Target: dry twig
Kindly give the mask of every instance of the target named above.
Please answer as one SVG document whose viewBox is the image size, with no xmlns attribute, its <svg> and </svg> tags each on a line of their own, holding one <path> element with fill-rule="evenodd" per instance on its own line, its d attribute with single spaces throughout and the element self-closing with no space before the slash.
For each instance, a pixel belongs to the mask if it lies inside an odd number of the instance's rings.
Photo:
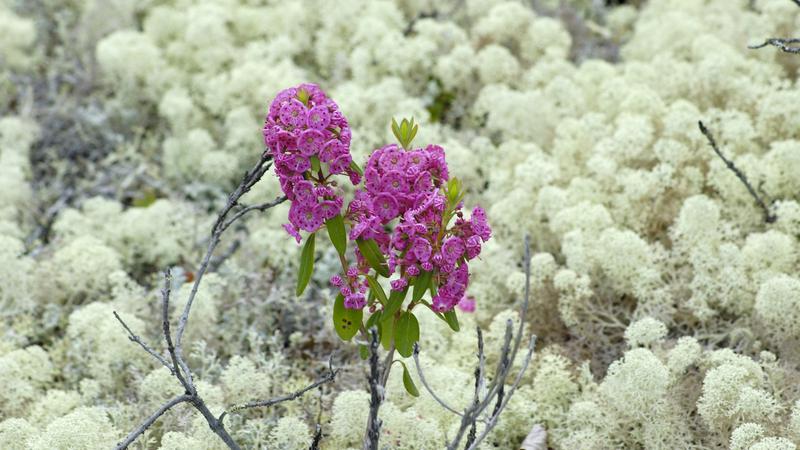
<svg viewBox="0 0 800 450">
<path fill-rule="evenodd" d="M 378 450 L 378 446 L 380 435 L 380 430 L 382 423 L 378 416 L 379 409 L 384 397 L 384 389 L 385 383 L 381 383 L 383 378 L 379 365 L 378 348 L 379 339 L 377 329 L 373 327 L 369 332 L 370 336 L 369 347 L 370 355 L 369 360 L 370 370 L 368 379 L 370 388 L 370 406 L 366 432 L 363 446 L 364 450 Z M 388 373 L 388 366 L 384 366 L 384 372 Z"/>
<path fill-rule="evenodd" d="M 726 165 L 737 177 L 745 186 L 750 194 L 755 200 L 758 205 L 763 211 L 764 219 L 766 223 L 773 223 L 777 220 L 777 216 L 771 213 L 769 208 L 761 197 L 756 192 L 744 173 L 734 165 L 734 163 L 723 155 L 718 146 L 714 137 L 701 120 L 698 123 L 700 130 L 707 139 L 710 145 L 714 151 Z"/>
<path fill-rule="evenodd" d="M 763 48 L 767 46 L 773 46 L 778 48 L 782 51 L 787 53 L 800 54 L 800 45 L 790 45 L 793 44 L 800 44 L 800 38 L 769 38 L 761 44 L 748 46 L 749 49 L 758 49 Z"/>
<path fill-rule="evenodd" d="M 214 251 L 220 242 L 222 234 L 236 221 L 248 213 L 254 211 L 265 211 L 285 201 L 287 197 L 281 197 L 273 201 L 253 206 L 245 207 L 228 218 L 232 210 L 239 204 L 239 200 L 261 179 L 271 166 L 271 155 L 264 153 L 257 164 L 245 174 L 240 184 L 229 196 L 225 206 L 219 214 L 212 228 L 209 244 L 196 275 L 189 297 L 180 317 L 174 341 L 172 335 L 169 309 L 172 279 L 169 271 L 165 272 L 164 287 L 162 291 L 162 325 L 163 335 L 169 357 L 169 361 L 153 349 L 131 330 L 116 312 L 114 314 L 128 334 L 130 340 L 136 343 L 170 370 L 186 392 L 182 395 L 174 398 L 163 405 L 137 428 L 132 431 L 117 445 L 116 450 L 125 449 L 141 435 L 163 414 L 178 404 L 189 403 L 204 416 L 209 426 L 230 449 L 239 450 L 239 446 L 225 428 L 223 422 L 226 415 L 240 410 L 259 407 L 268 407 L 286 401 L 298 398 L 307 392 L 333 380 L 338 372 L 333 367 L 331 358 L 328 365 L 329 373 L 308 386 L 296 392 L 272 399 L 255 401 L 240 405 L 233 406 L 216 417 L 209 409 L 195 387 L 192 373 L 184 358 L 182 350 L 182 339 L 187 326 L 192 305 L 204 275 L 208 270 L 219 264 L 213 257 Z M 321 434 L 318 430 L 311 448 L 318 446 Z"/>
<path fill-rule="evenodd" d="M 424 374 L 418 358 L 419 344 L 415 345 L 414 358 L 419 377 L 426 389 L 440 405 L 461 417 L 461 422 L 454 438 L 447 446 L 447 450 L 457 450 L 464 440 L 466 450 L 475 450 L 496 426 L 500 416 L 515 392 L 532 358 L 535 345 L 535 336 L 531 337 L 528 343 L 528 349 L 521 366 L 507 391 L 506 386 L 521 343 L 530 296 L 530 240 L 526 237 L 524 241 L 524 268 L 526 276 L 525 290 L 520 313 L 520 320 L 515 333 L 510 319 L 507 323 L 506 331 L 501 349 L 501 356 L 492 381 L 486 386 L 485 370 L 485 357 L 482 334 L 478 329 L 478 364 L 475 371 L 476 379 L 473 400 L 463 413 L 459 413 L 449 406 L 435 394 L 425 380 Z M 477 421 L 484 422 L 484 427 L 478 435 Z M 485 414 L 492 403 L 494 405 L 490 414 Z M 486 393 L 482 399 L 480 395 L 483 390 L 485 385 Z"/>
<path fill-rule="evenodd" d="M 770 38 L 765 40 L 762 44 L 748 46 L 749 49 L 760 49 L 770 45 L 780 49 L 783 52 L 795 54 L 800 54 L 800 45 L 791 45 L 794 44 L 800 44 L 800 38 Z M 800 7 L 800 0 L 791 0 L 799 7 Z"/>
</svg>

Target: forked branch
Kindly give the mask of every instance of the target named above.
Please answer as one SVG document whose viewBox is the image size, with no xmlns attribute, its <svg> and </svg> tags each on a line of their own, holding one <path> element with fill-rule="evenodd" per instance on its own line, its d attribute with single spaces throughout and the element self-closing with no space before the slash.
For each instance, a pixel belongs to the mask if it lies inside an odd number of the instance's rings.
<svg viewBox="0 0 800 450">
<path fill-rule="evenodd" d="M 166 402 L 131 432 L 116 446 L 117 450 L 125 449 L 147 430 L 160 417 L 170 409 L 181 403 L 189 403 L 205 418 L 209 426 L 231 450 L 239 450 L 239 446 L 225 428 L 223 421 L 228 412 L 233 412 L 248 408 L 267 407 L 297 398 L 323 384 L 333 381 L 338 371 L 334 369 L 330 359 L 328 365 L 329 373 L 319 380 L 296 392 L 272 399 L 252 402 L 234 407 L 217 417 L 212 414 L 195 387 L 192 372 L 183 356 L 182 347 L 182 339 L 187 326 L 192 305 L 204 276 L 210 266 L 214 252 L 221 240 L 222 235 L 232 224 L 252 211 L 265 211 L 285 201 L 287 197 L 280 197 L 272 201 L 257 205 L 242 208 L 229 217 L 241 198 L 259 181 L 271 166 L 271 156 L 265 152 L 255 166 L 245 174 L 240 184 L 229 196 L 225 205 L 219 214 L 212 228 L 208 247 L 197 271 L 191 291 L 178 322 L 177 330 L 173 339 L 169 310 L 172 281 L 171 273 L 167 270 L 165 274 L 161 300 L 162 312 L 162 330 L 169 360 L 156 351 L 135 334 L 115 311 L 115 316 L 127 333 L 130 340 L 135 343 L 169 369 L 171 373 L 182 387 L 185 393 Z"/>
<path fill-rule="evenodd" d="M 762 44 L 747 46 L 751 49 L 760 49 L 769 46 L 773 46 L 786 53 L 800 54 L 800 45 L 792 45 L 795 44 L 800 44 L 800 38 L 770 38 L 765 40 Z M 800 7 L 800 0 L 791 0 L 799 7 Z"/>
<path fill-rule="evenodd" d="M 767 46 L 773 46 L 778 48 L 782 51 L 787 53 L 800 54 L 800 38 L 770 38 L 761 43 L 762 44 L 748 46 L 748 48 L 753 49 L 759 49 L 763 48 Z"/>
<path fill-rule="evenodd" d="M 519 323 L 515 332 L 511 319 L 507 323 L 503 344 L 500 350 L 500 357 L 492 380 L 487 386 L 485 363 L 485 357 L 482 333 L 478 330 L 478 345 L 475 387 L 472 402 L 461 414 L 441 399 L 428 385 L 418 358 L 419 346 L 415 346 L 414 359 L 419 377 L 424 387 L 440 405 L 462 418 L 454 439 L 447 446 L 447 450 L 455 450 L 461 447 L 463 441 L 467 450 L 475 450 L 496 426 L 500 416 L 518 387 L 533 355 L 535 344 L 535 335 L 528 340 L 528 347 L 520 368 L 510 385 L 507 384 L 521 344 L 530 296 L 530 240 L 526 237 L 524 241 L 524 267 L 526 278 L 525 288 L 520 312 Z M 479 435 L 478 421 L 484 424 Z M 485 389 L 486 394 L 481 397 Z"/>
</svg>

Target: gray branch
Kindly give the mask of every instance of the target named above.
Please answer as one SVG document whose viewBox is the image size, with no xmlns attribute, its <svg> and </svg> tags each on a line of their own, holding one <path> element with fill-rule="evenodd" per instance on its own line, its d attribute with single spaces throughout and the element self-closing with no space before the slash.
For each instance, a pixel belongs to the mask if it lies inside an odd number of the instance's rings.
<svg viewBox="0 0 800 450">
<path fill-rule="evenodd" d="M 743 183 L 750 194 L 754 199 L 763 212 L 765 223 L 774 223 L 778 217 L 770 212 L 769 208 L 761 197 L 756 192 L 744 173 L 734 165 L 732 161 L 726 158 L 720 150 L 713 135 L 704 124 L 701 120 L 698 123 L 700 130 L 707 139 L 710 145 L 714 151 L 731 171 L 735 174 L 738 179 Z"/>
<path fill-rule="evenodd" d="M 480 444 L 497 425 L 500 417 L 519 385 L 532 359 L 535 346 L 535 336 L 531 337 L 528 343 L 528 350 L 523 359 L 522 365 L 507 391 L 506 386 L 520 347 L 530 299 L 530 243 L 527 236 L 524 240 L 524 260 L 523 264 L 526 277 L 525 288 L 520 311 L 519 323 L 515 333 L 512 321 L 508 321 L 498 364 L 494 378 L 487 388 L 486 393 L 482 399 L 480 395 L 486 382 L 485 377 L 485 357 L 482 334 L 478 329 L 478 362 L 475 372 L 476 379 L 472 403 L 460 414 L 438 397 L 426 382 L 418 361 L 419 346 L 416 346 L 414 356 L 418 374 L 424 386 L 434 399 L 449 411 L 461 416 L 461 422 L 455 437 L 447 446 L 447 450 L 457 450 L 465 439 L 465 450 L 475 450 Z M 481 433 L 477 433 L 477 421 L 483 421 L 485 425 Z M 484 414 L 493 403 L 494 406 L 484 419 Z"/>
<path fill-rule="evenodd" d="M 271 166 L 271 156 L 265 152 L 255 166 L 245 174 L 240 184 L 229 196 L 226 204 L 219 214 L 212 228 L 209 244 L 196 275 L 194 283 L 178 323 L 177 331 L 173 341 L 169 312 L 172 278 L 168 269 L 164 274 L 164 287 L 161 292 L 162 314 L 162 332 L 172 364 L 148 346 L 136 335 L 130 329 L 115 312 L 115 316 L 125 329 L 132 341 L 138 344 L 147 352 L 155 357 L 168 368 L 185 390 L 184 394 L 169 401 L 163 405 L 116 446 L 117 450 L 124 450 L 132 443 L 162 415 L 169 409 L 182 402 L 190 403 L 206 420 L 212 431 L 232 450 L 240 450 L 239 446 L 224 427 L 224 413 L 218 418 L 213 414 L 195 388 L 192 373 L 183 356 L 182 349 L 182 338 L 188 324 L 188 320 L 192 305 L 203 277 L 211 265 L 214 251 L 219 243 L 223 232 L 244 215 L 252 211 L 265 211 L 286 200 L 285 196 L 270 202 L 242 209 L 229 219 L 227 217 L 243 195 L 247 193 L 263 176 Z M 336 373 L 330 365 L 331 372 L 329 376 L 306 388 L 290 395 L 258 404 L 246 405 L 242 407 L 266 406 L 299 397 L 305 392 L 332 380 Z"/>
<path fill-rule="evenodd" d="M 748 48 L 753 49 L 760 49 L 769 46 L 773 46 L 778 48 L 782 51 L 788 53 L 796 54 L 800 54 L 800 45 L 791 45 L 794 44 L 800 44 L 800 38 L 770 38 L 761 43 L 762 44 L 748 46 Z"/>
<path fill-rule="evenodd" d="M 172 280 L 171 273 L 168 268 L 164 274 L 164 287 L 162 290 L 162 327 L 165 341 L 167 345 L 168 352 L 173 363 L 172 367 L 175 368 L 174 374 L 188 394 L 196 394 L 190 370 L 180 354 L 175 351 L 170 328 L 169 307 Z"/>
<path fill-rule="evenodd" d="M 125 449 L 150 427 L 160 416 L 173 407 L 181 403 L 190 401 L 191 397 L 188 395 L 182 395 L 172 399 L 163 405 L 154 413 L 149 417 L 138 427 L 130 433 L 127 436 L 123 441 L 119 442 L 115 448 L 115 450 L 120 450 Z"/>
<path fill-rule="evenodd" d="M 448 404 L 436 394 L 427 381 L 419 361 L 419 347 L 418 343 L 414 343 L 414 348 L 413 357 L 417 371 L 420 381 L 425 389 L 430 394 L 432 398 L 444 408 L 452 413 L 457 415 L 462 416 L 462 414 Z"/>
<path fill-rule="evenodd" d="M 307 386 L 297 391 L 281 396 L 265 400 L 261 400 L 253 401 L 239 405 L 234 405 L 220 415 L 218 420 L 221 424 L 227 414 L 247 409 L 263 407 L 270 407 L 277 404 L 299 398 L 309 391 L 333 381 L 338 373 L 340 369 L 334 369 L 332 360 L 334 355 L 332 353 L 328 362 L 328 373 L 324 376 Z"/>
<path fill-rule="evenodd" d="M 316 426 L 315 433 L 311 444 L 309 448 L 309 450 L 319 450 L 319 445 L 321 441 L 322 437 L 322 428 L 318 423 Z"/>
<path fill-rule="evenodd" d="M 220 241 L 222 233 L 237 219 L 245 215 L 242 214 L 226 222 L 226 218 L 232 209 L 237 205 L 239 200 L 261 179 L 271 166 L 271 155 L 265 152 L 258 163 L 250 170 L 246 172 L 240 184 L 229 196 L 225 206 L 219 214 L 217 219 L 212 227 L 210 240 L 205 255 L 197 272 L 196 277 L 182 314 L 179 319 L 175 340 L 175 346 L 178 354 L 182 354 L 182 338 L 189 320 L 189 314 L 201 282 L 207 270 L 214 252 Z M 263 211 L 286 200 L 286 197 L 282 197 L 264 206 Z"/>
<path fill-rule="evenodd" d="M 378 348 L 379 339 L 376 327 L 374 327 L 369 330 L 370 338 L 369 344 L 370 356 L 369 360 L 370 370 L 368 379 L 370 388 L 370 398 L 369 413 L 363 448 L 365 450 L 378 450 L 378 446 L 380 437 L 380 431 L 382 423 L 378 416 L 379 409 L 384 397 L 384 384 L 382 384 L 382 376 L 379 365 Z M 388 373 L 388 365 L 384 370 Z"/>
<path fill-rule="evenodd" d="M 115 310 L 113 314 L 127 332 L 130 340 L 138 344 L 148 353 L 155 358 L 162 364 L 169 369 L 171 374 L 176 375 L 173 368 L 166 359 L 146 344 L 140 337 L 133 333 L 133 332 L 125 322 L 121 318 Z"/>
<path fill-rule="evenodd" d="M 771 39 L 766 39 L 764 43 L 757 45 L 747 46 L 751 49 L 760 49 L 770 45 L 778 48 L 783 52 L 795 54 L 800 54 L 800 45 L 794 46 L 790 44 L 800 44 L 800 39 L 796 38 L 769 38 Z M 800 7 L 800 0 L 791 0 L 799 7 Z"/>
</svg>

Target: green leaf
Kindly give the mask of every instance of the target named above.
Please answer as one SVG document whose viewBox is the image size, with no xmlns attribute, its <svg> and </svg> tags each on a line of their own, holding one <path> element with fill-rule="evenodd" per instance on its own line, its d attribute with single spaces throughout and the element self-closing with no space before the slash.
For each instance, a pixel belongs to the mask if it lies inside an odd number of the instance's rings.
<svg viewBox="0 0 800 450">
<path fill-rule="evenodd" d="M 378 311 L 374 313 L 367 319 L 367 321 L 364 327 L 368 330 L 379 323 L 382 313 L 381 311 Z"/>
<path fill-rule="evenodd" d="M 300 264 L 296 291 L 296 295 L 299 296 L 303 293 L 310 280 L 313 270 L 315 251 L 315 234 L 311 233 L 309 236 L 302 250 L 300 260 Z"/>
<path fill-rule="evenodd" d="M 336 298 L 333 311 L 333 322 L 336 333 L 342 340 L 347 341 L 356 335 L 360 327 L 363 315 L 363 309 L 349 309 L 344 306 L 344 298 L 340 293 Z"/>
<path fill-rule="evenodd" d="M 380 337 L 381 345 L 385 348 L 383 349 L 389 350 L 394 337 L 396 320 L 395 320 L 394 316 L 388 316 L 388 320 L 385 318 L 387 317 L 384 313 L 382 316 L 382 320 L 380 323 Z"/>
<path fill-rule="evenodd" d="M 311 168 L 313 172 L 319 172 L 321 169 L 321 162 L 318 158 L 317 156 L 312 156 L 308 159 L 310 160 Z"/>
<path fill-rule="evenodd" d="M 380 249 L 375 241 L 371 239 L 368 240 L 358 239 L 356 241 L 359 250 L 372 268 L 379 274 L 387 278 L 390 276 L 386 262 Z"/>
<path fill-rule="evenodd" d="M 405 357 L 411 356 L 413 352 L 413 346 L 419 339 L 419 324 L 415 316 L 411 312 L 405 311 L 400 316 L 395 327 L 395 345 L 399 354 Z"/>
<path fill-rule="evenodd" d="M 457 204 L 457 201 L 461 195 L 461 189 L 462 185 L 459 179 L 454 177 L 449 180 L 447 184 L 447 196 L 450 206 L 453 207 Z"/>
<path fill-rule="evenodd" d="M 378 281 L 373 277 L 367 274 L 366 278 L 369 285 L 370 289 L 384 306 L 384 307 L 388 304 L 388 300 L 384 290 Z"/>
<path fill-rule="evenodd" d="M 158 199 L 154 190 L 150 189 L 145 189 L 140 196 L 134 199 L 132 205 L 135 207 L 145 208 L 151 205 Z"/>
<path fill-rule="evenodd" d="M 349 167 L 360 175 L 363 176 L 363 171 L 360 167 L 356 162 L 351 160 L 350 166 Z"/>
<path fill-rule="evenodd" d="M 359 355 L 362 360 L 366 360 L 368 359 L 370 355 L 368 346 L 362 344 L 358 346 L 359 350 Z"/>
<path fill-rule="evenodd" d="M 432 276 L 432 271 L 422 271 L 416 278 L 414 282 L 412 297 L 412 301 L 417 302 L 423 297 L 431 282 Z"/>
<path fill-rule="evenodd" d="M 403 367 L 403 383 L 406 390 L 411 396 L 415 397 L 419 397 L 419 392 L 416 386 L 411 377 L 406 364 L 400 361 Z"/>
<path fill-rule="evenodd" d="M 398 124 L 395 118 L 392 119 L 392 126 L 391 124 L 392 131 L 398 141 L 404 149 L 409 150 L 410 145 L 417 133 L 419 128 L 412 116 L 411 120 L 403 118 L 399 124 Z"/>
<path fill-rule="evenodd" d="M 394 316 L 395 312 L 401 308 L 407 293 L 408 289 L 407 287 L 401 291 L 396 291 L 392 290 L 388 299 L 387 305 L 385 307 L 382 314 L 383 320 L 386 320 Z"/>
<path fill-rule="evenodd" d="M 392 123 L 391 125 L 392 131 L 394 135 L 398 141 L 402 142 L 402 137 L 400 128 L 395 118 L 392 118 Z"/>
<path fill-rule="evenodd" d="M 304 105 L 308 107 L 309 106 L 308 102 L 310 98 L 310 94 L 307 90 L 303 89 L 301 89 L 297 91 L 296 98 L 301 101 Z"/>
<path fill-rule="evenodd" d="M 445 321 L 450 327 L 454 331 L 458 332 L 460 330 L 460 326 L 458 320 L 455 310 L 446 311 L 442 316 Z"/>
<path fill-rule="evenodd" d="M 345 254 L 347 246 L 347 237 L 344 223 L 342 215 L 337 213 L 337 215 L 327 220 L 325 223 L 327 231 L 332 243 L 341 257 Z"/>
</svg>

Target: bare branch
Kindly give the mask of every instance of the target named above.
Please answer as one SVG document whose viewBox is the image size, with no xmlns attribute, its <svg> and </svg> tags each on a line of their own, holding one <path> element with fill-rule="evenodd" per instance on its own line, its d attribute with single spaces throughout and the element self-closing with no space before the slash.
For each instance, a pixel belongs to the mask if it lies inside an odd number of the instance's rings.
<svg viewBox="0 0 800 450">
<path fill-rule="evenodd" d="M 173 407 L 181 403 L 190 401 L 192 396 L 186 395 L 182 395 L 174 398 L 163 405 L 154 413 L 149 417 L 138 427 L 130 433 L 127 436 L 123 441 L 119 442 L 115 448 L 115 450 L 124 450 L 151 426 L 160 416 Z"/>
<path fill-rule="evenodd" d="M 322 435 L 322 429 L 318 422 L 316 426 L 315 434 L 313 438 L 312 442 L 309 448 L 309 450 L 319 450 L 319 445 L 321 441 Z"/>
<path fill-rule="evenodd" d="M 312 390 L 322 385 L 333 382 L 340 369 L 334 369 L 332 361 L 334 356 L 332 353 L 328 362 L 328 374 L 309 385 L 297 391 L 281 396 L 265 400 L 252 401 L 244 404 L 231 406 L 228 410 L 223 412 L 219 417 L 219 421 L 221 424 L 228 413 L 233 413 L 245 409 L 264 407 L 269 407 L 287 401 L 293 400 L 302 396 L 307 392 Z"/>
<path fill-rule="evenodd" d="M 225 231 L 231 225 L 243 216 L 253 211 L 260 211 L 262 212 L 275 206 L 287 200 L 287 196 L 281 196 L 270 202 L 266 202 L 261 204 L 256 205 L 248 206 L 234 214 L 231 219 L 230 219 L 222 225 L 220 231 Z"/>
<path fill-rule="evenodd" d="M 475 370 L 475 386 L 472 406 L 476 408 L 480 401 L 480 394 L 484 381 L 484 366 L 485 362 L 484 351 L 484 346 L 481 328 L 476 326 L 478 345 L 478 364 Z M 474 421 L 471 426 L 466 441 L 466 447 L 468 447 L 475 441 L 477 432 L 477 421 Z"/>
<path fill-rule="evenodd" d="M 217 271 L 221 265 L 235 253 L 241 246 L 241 242 L 239 239 L 235 239 L 223 253 L 215 257 L 213 257 L 209 265 L 208 272 L 212 273 Z"/>
<path fill-rule="evenodd" d="M 751 49 L 760 49 L 770 45 L 778 48 L 783 52 L 795 54 L 800 54 L 800 45 L 794 46 L 790 44 L 800 44 L 800 39 L 796 38 L 768 38 L 763 44 L 747 46 Z M 799 7 L 800 7 L 800 0 L 791 0 Z"/>
<path fill-rule="evenodd" d="M 518 387 L 525 372 L 532 358 L 535 347 L 536 340 L 536 336 L 532 336 L 529 341 L 528 351 L 523 361 L 523 363 L 517 375 L 515 380 L 501 404 L 497 407 L 495 409 L 482 433 L 466 450 L 473 450 L 477 449 L 479 444 L 487 437 L 489 432 L 496 426 L 500 416 Z"/>
<path fill-rule="evenodd" d="M 37 225 L 33 231 L 26 237 L 25 242 L 26 253 L 35 256 L 48 240 L 51 229 L 56 217 L 62 210 L 68 206 L 70 201 L 75 197 L 75 190 L 71 187 L 65 189 L 56 201 L 45 210 L 40 219 L 37 219 Z M 37 240 L 41 240 L 42 244 L 34 248 L 33 245 Z"/>
<path fill-rule="evenodd" d="M 475 449 L 496 426 L 500 416 L 515 392 L 532 358 L 535 345 L 535 336 L 531 337 L 528 346 L 528 351 L 517 374 L 507 393 L 505 386 L 520 346 L 530 297 L 530 243 L 527 235 L 524 241 L 525 253 L 523 265 L 526 276 L 526 282 L 517 331 L 513 333 L 513 323 L 508 321 L 501 352 L 501 356 L 493 379 L 483 399 L 479 398 L 480 387 L 483 382 L 484 365 L 483 356 L 483 340 L 479 332 L 478 353 L 479 361 L 476 376 L 475 396 L 472 403 L 463 413 L 459 428 L 454 438 L 447 446 L 447 450 L 454 450 L 458 448 L 466 433 L 466 450 Z M 477 435 L 477 422 L 492 403 L 495 405 L 480 435 Z"/>
<path fill-rule="evenodd" d="M 140 337 L 133 333 L 133 332 L 125 322 L 121 318 L 115 310 L 113 314 L 127 332 L 131 341 L 136 343 L 140 345 L 145 351 L 162 363 L 165 367 L 169 369 L 171 374 L 175 375 L 173 367 L 169 363 L 169 362 L 145 343 L 143 341 Z"/>
<path fill-rule="evenodd" d="M 202 398 L 195 394 L 191 401 L 193 406 L 203 415 L 212 431 L 219 436 L 228 447 L 232 450 L 240 450 L 240 448 L 224 427 L 224 424 L 220 420 L 216 418 L 206 405 Z"/>
<path fill-rule="evenodd" d="M 777 216 L 771 214 L 769 208 L 763 200 L 757 193 L 743 172 L 734 165 L 732 161 L 726 158 L 719 149 L 714 137 L 701 120 L 698 123 L 700 130 L 707 139 L 710 145 L 714 151 L 745 186 L 752 197 L 763 211 L 764 219 L 765 223 L 773 223 L 777 220 Z"/>
<path fill-rule="evenodd" d="M 173 363 L 174 373 L 177 379 L 188 393 L 192 394 L 196 394 L 193 384 L 192 376 L 187 364 L 183 360 L 181 355 L 177 353 L 172 338 L 170 329 L 169 310 L 169 304 L 171 292 L 172 277 L 169 268 L 164 272 L 164 287 L 162 290 L 162 324 L 163 332 L 168 351 Z"/>
<path fill-rule="evenodd" d="M 446 403 L 443 399 L 440 398 L 430 386 L 427 381 L 424 375 L 421 365 L 419 361 L 419 347 L 418 343 L 414 343 L 414 348 L 413 357 L 419 378 L 422 384 L 425 388 L 427 392 L 431 395 L 434 400 L 447 410 L 456 415 L 462 416 L 462 413 L 459 412 Z"/>
<path fill-rule="evenodd" d="M 528 236 L 524 237 L 524 255 L 523 266 L 525 274 L 525 286 L 520 321 L 515 339 L 514 346 L 510 356 L 509 362 L 507 363 L 497 390 L 497 402 L 493 412 L 483 431 L 466 450 L 476 450 L 478 446 L 497 424 L 500 416 L 515 392 L 532 358 L 535 348 L 536 336 L 531 336 L 528 346 L 528 351 L 523 361 L 522 366 L 518 372 L 515 380 L 508 392 L 503 399 L 503 387 L 507 378 L 516 356 L 524 329 L 525 318 L 529 304 L 530 294 L 530 241 Z M 504 344 L 503 354 L 505 354 L 507 344 Z M 487 400 L 491 398 L 491 393 L 487 396 Z M 508 338 L 504 342 L 509 343 Z"/>
<path fill-rule="evenodd" d="M 370 406 L 367 427 L 363 446 L 364 450 L 378 450 L 378 446 L 382 422 L 378 417 L 378 412 L 384 396 L 384 387 L 381 383 L 381 374 L 379 366 L 378 349 L 378 344 L 379 340 L 377 330 L 374 326 L 369 330 L 370 336 L 369 348 L 370 352 L 370 371 L 368 380 L 370 388 Z"/>
<path fill-rule="evenodd" d="M 773 46 L 778 48 L 782 51 L 788 53 L 796 54 L 800 54 L 800 45 L 794 46 L 790 44 L 800 44 L 800 38 L 770 38 L 761 44 L 748 46 L 749 49 L 759 49 L 763 48 L 767 46 Z"/>
<path fill-rule="evenodd" d="M 162 291 L 162 326 L 164 337 L 172 364 L 155 352 L 133 333 L 115 312 L 114 314 L 129 334 L 129 338 L 140 345 L 146 351 L 157 358 L 168 368 L 185 390 L 185 394 L 167 403 L 128 436 L 117 448 L 121 449 L 125 448 L 142 434 L 161 415 L 176 404 L 187 401 L 205 418 L 211 430 L 232 450 L 241 449 L 224 427 L 225 411 L 218 419 L 209 409 L 195 388 L 191 371 L 182 355 L 182 338 L 187 326 L 191 308 L 204 274 L 210 269 L 217 267 L 224 259 L 235 251 L 238 245 L 234 243 L 225 255 L 212 261 L 214 251 L 220 242 L 222 233 L 237 220 L 249 212 L 257 210 L 264 211 L 286 200 L 282 197 L 267 203 L 245 208 L 226 221 L 227 216 L 238 203 L 239 199 L 251 189 L 263 176 L 271 166 L 271 156 L 265 152 L 255 166 L 245 174 L 240 184 L 229 196 L 225 205 L 219 214 L 212 228 L 209 244 L 198 270 L 190 293 L 179 320 L 174 342 L 171 329 L 169 313 L 172 279 L 170 271 L 165 271 L 164 284 Z M 305 392 L 325 383 L 332 381 L 336 373 L 329 361 L 330 375 L 302 390 L 280 398 L 245 405 L 239 408 L 266 406 L 299 397 Z"/>
<path fill-rule="evenodd" d="M 271 166 L 271 155 L 265 151 L 255 166 L 244 175 L 241 183 L 229 196 L 226 204 L 221 211 L 212 227 L 210 240 L 205 254 L 196 274 L 195 280 L 183 311 L 179 319 L 175 340 L 176 353 L 182 354 L 182 338 L 189 320 L 189 314 L 201 282 L 209 266 L 213 253 L 220 241 L 221 235 L 233 221 L 225 222 L 227 216 L 238 203 L 239 199 L 251 189 L 253 185 L 259 181 Z M 285 196 L 270 204 L 265 204 L 263 211 L 285 200 Z"/>
</svg>

